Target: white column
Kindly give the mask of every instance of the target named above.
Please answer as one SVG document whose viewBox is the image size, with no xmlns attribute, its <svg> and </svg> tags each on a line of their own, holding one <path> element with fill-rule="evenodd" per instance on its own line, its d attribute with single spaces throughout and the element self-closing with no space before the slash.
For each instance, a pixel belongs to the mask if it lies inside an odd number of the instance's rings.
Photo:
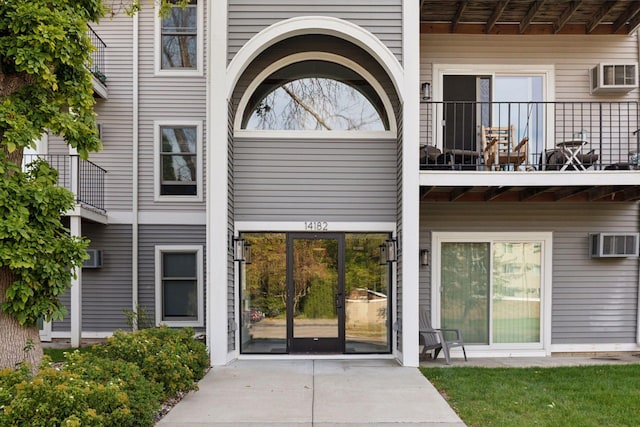
<svg viewBox="0 0 640 427">
<path fill-rule="evenodd" d="M 207 337 L 212 365 L 222 365 L 228 362 L 228 349 L 227 340 L 229 328 L 227 303 L 228 299 L 228 175 L 228 140 L 227 129 L 228 108 L 226 95 L 227 31 L 227 2 L 214 0 L 208 3 L 208 34 L 210 34 L 208 58 L 207 87 L 208 108 L 207 114 L 207 218 Z"/>
<path fill-rule="evenodd" d="M 419 162 L 417 154 L 419 150 L 420 68 L 420 33 L 419 22 L 420 2 L 413 0 L 403 0 L 403 55 L 404 77 L 402 98 L 403 102 L 402 201 L 402 234 L 401 238 L 402 252 L 402 317 L 401 321 L 402 331 L 402 362 L 404 366 L 418 366 L 419 360 L 418 346 L 419 312 Z"/>
<path fill-rule="evenodd" d="M 75 348 L 80 347 L 82 327 L 82 268 L 77 268 L 75 271 L 75 278 L 72 277 L 70 290 L 71 294 L 71 346 Z M 76 215 L 70 217 L 70 230 L 71 236 L 77 237 L 81 236 L 81 217 Z"/>
</svg>

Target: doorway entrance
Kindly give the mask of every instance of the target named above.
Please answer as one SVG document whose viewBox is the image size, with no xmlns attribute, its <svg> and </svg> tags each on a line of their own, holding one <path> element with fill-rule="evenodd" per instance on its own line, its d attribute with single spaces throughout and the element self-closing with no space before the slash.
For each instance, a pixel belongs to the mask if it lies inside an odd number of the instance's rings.
<svg viewBox="0 0 640 427">
<path fill-rule="evenodd" d="M 390 277 L 388 264 L 380 264 L 379 248 L 390 236 L 386 233 L 270 233 L 244 233 L 240 236 L 251 246 L 251 263 L 242 265 L 240 274 L 241 328 L 241 352 L 245 354 L 304 353 L 314 354 L 375 353 L 390 353 Z"/>
</svg>

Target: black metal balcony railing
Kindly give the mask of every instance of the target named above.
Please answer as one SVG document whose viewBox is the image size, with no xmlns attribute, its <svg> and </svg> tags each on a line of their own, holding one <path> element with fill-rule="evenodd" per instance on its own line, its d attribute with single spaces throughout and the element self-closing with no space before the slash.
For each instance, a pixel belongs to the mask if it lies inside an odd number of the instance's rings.
<svg viewBox="0 0 640 427">
<path fill-rule="evenodd" d="M 102 84 L 106 84 L 105 63 L 105 58 L 106 46 L 105 42 L 101 39 L 93 29 L 89 25 L 89 35 L 91 39 L 92 44 L 95 48 L 91 55 L 92 61 L 91 65 L 90 70 L 94 75 Z"/>
<path fill-rule="evenodd" d="M 67 189 L 74 193 L 76 203 L 89 206 L 104 212 L 105 210 L 105 195 L 104 190 L 106 170 L 89 161 L 83 160 L 77 155 L 53 155 L 25 154 L 23 163 L 27 165 L 38 158 L 46 160 L 51 166 L 58 171 L 58 185 Z"/>
<path fill-rule="evenodd" d="M 634 101 L 622 102 L 426 102 L 422 103 L 421 170 L 518 170 L 522 171 L 638 169 L 640 148 L 640 104 Z M 483 148 L 481 133 L 483 127 L 513 127 L 510 147 L 516 147 L 519 141 L 527 138 L 527 153 L 523 162 L 486 164 Z M 518 153 L 509 151 L 503 157 L 517 159 Z"/>
</svg>

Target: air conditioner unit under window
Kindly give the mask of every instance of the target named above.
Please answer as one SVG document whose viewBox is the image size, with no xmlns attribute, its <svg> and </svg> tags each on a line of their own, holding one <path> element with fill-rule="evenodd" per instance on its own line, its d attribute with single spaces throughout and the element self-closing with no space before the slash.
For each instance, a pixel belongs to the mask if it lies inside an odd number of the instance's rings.
<svg viewBox="0 0 640 427">
<path fill-rule="evenodd" d="M 605 93 L 627 92 L 638 87 L 638 63 L 603 64 L 601 63 L 591 69 L 590 74 L 590 88 L 592 94 Z"/>
<path fill-rule="evenodd" d="M 590 234 L 590 252 L 592 258 L 615 257 L 635 257 L 639 256 L 639 246 L 638 244 L 640 233 L 627 233 L 623 234 L 611 233 L 598 233 L 596 234 Z"/>
<path fill-rule="evenodd" d="M 102 267 L 102 250 L 96 249 L 86 249 L 90 259 L 85 260 L 82 267 L 85 269 L 90 268 L 98 268 Z"/>
</svg>

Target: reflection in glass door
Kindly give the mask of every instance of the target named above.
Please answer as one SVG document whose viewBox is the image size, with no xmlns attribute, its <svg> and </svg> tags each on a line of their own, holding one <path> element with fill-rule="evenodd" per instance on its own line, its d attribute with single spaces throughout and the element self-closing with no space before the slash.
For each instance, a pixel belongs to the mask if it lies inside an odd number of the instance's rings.
<svg viewBox="0 0 640 427">
<path fill-rule="evenodd" d="M 385 233 L 243 233 L 242 238 L 251 245 L 252 260 L 250 264 L 240 264 L 240 336 L 242 353 L 266 354 L 299 352 L 314 353 L 390 353 L 390 265 L 379 263 L 380 248 L 390 236 Z"/>
<path fill-rule="evenodd" d="M 288 293 L 291 345 L 291 352 L 343 352 L 343 329 L 344 273 L 344 258 L 341 256 L 344 250 L 344 235 L 327 235 L 289 234 L 288 273 L 289 280 Z"/>
<path fill-rule="evenodd" d="M 456 328 L 461 329 L 466 344 L 532 344 L 541 342 L 541 325 L 542 243 L 537 241 L 520 242 L 516 241 L 486 241 L 484 242 L 442 242 L 441 247 L 441 327 L 446 328 Z"/>
</svg>

